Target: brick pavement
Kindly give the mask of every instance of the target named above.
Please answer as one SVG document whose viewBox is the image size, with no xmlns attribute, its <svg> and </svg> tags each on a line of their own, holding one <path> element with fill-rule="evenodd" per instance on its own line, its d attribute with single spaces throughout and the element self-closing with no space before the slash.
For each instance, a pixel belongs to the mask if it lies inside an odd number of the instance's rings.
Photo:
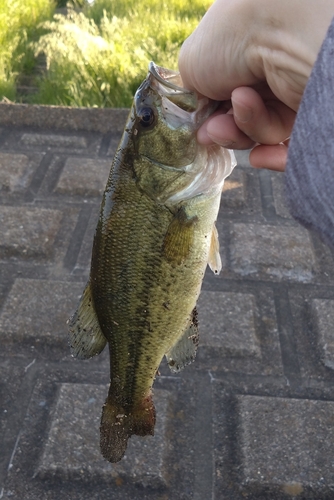
<svg viewBox="0 0 334 500">
<path fill-rule="evenodd" d="M 112 465 L 103 460 L 99 451 L 99 419 L 109 377 L 107 353 L 86 362 L 71 359 L 66 336 L 66 320 L 74 309 L 88 275 L 91 246 L 101 197 L 112 157 L 128 113 L 124 110 L 76 110 L 0 104 L 0 375 L 0 498 L 29 500 L 69 498 L 74 500 L 135 499 L 233 500 L 250 499 L 334 499 L 334 340 L 334 276 L 333 255 L 329 249 L 291 219 L 285 207 L 281 174 L 250 169 L 246 153 L 238 153 L 239 165 L 225 186 L 218 222 L 224 268 L 220 276 L 206 273 L 199 304 L 201 341 L 196 362 L 177 375 L 171 375 L 164 361 L 154 387 L 157 412 L 156 436 L 146 438 L 132 437 L 125 458 L 118 464 Z"/>
</svg>

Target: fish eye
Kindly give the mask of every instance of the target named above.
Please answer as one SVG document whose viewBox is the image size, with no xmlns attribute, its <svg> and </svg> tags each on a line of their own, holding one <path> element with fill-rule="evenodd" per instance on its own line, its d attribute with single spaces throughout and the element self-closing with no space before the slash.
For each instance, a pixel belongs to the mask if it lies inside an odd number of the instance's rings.
<svg viewBox="0 0 334 500">
<path fill-rule="evenodd" d="M 144 127 L 148 127 L 152 125 L 153 124 L 155 119 L 155 115 L 153 109 L 149 107 L 144 107 L 138 112 L 138 116 L 140 120 L 140 124 Z"/>
</svg>

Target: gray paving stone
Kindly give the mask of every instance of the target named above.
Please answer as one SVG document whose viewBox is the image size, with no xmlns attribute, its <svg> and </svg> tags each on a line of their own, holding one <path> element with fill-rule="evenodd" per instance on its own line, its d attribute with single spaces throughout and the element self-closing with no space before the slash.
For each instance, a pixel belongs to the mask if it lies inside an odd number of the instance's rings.
<svg viewBox="0 0 334 500">
<path fill-rule="evenodd" d="M 32 105 L 13 103 L 6 103 L 0 102 L 0 124 L 5 130 L 11 127 L 17 127 L 38 128 L 41 130 L 61 130 L 66 133 L 70 133 L 74 131 L 84 131 L 94 133 L 99 132 L 104 134 L 110 132 L 122 132 L 129 112 L 126 108 L 121 109 L 115 108 L 74 108 L 62 106 Z"/>
<path fill-rule="evenodd" d="M 234 207 L 232 208 L 243 206 L 246 200 L 245 191 L 245 184 L 246 178 L 245 173 L 242 169 L 235 168 L 231 175 L 226 179 L 224 184 L 222 198 L 222 202 L 223 206 Z"/>
<path fill-rule="evenodd" d="M 309 488 L 318 493 L 324 488 L 334 486 L 333 466 L 334 458 L 334 443 L 333 424 L 334 402 L 250 396 L 237 396 L 237 403 L 239 426 L 238 438 L 241 461 L 239 472 L 242 485 L 250 489 L 255 488 L 275 487 L 279 491 L 300 493 Z"/>
<path fill-rule="evenodd" d="M 110 160 L 83 158 L 85 157 L 71 157 L 66 160 L 64 168 L 62 172 L 55 190 L 56 193 L 85 196 L 102 196 L 108 177 L 111 165 Z"/>
<path fill-rule="evenodd" d="M 103 365 L 103 375 L 97 368 L 96 360 L 100 357 L 91 360 L 66 362 L 67 370 L 63 363 L 55 365 L 53 370 L 42 370 L 30 398 L 29 405 L 16 442 L 9 452 L 10 466 L 4 484 L 4 498 L 10 493 L 16 500 L 57 500 L 65 496 L 73 500 L 131 500 L 139 498 L 145 500 L 167 500 L 172 497 L 187 500 L 196 499 L 194 461 L 197 456 L 196 449 L 201 450 L 202 439 L 197 446 L 196 418 L 197 414 L 194 395 L 196 380 L 191 379 L 186 384 L 177 377 L 158 377 L 155 383 L 154 400 L 157 410 L 157 419 L 155 436 L 151 438 L 131 438 L 126 456 L 120 463 L 112 465 L 102 459 L 99 450 L 99 424 L 101 409 L 107 393 L 108 366 Z M 41 363 L 37 360 L 36 364 L 41 368 Z"/>
<path fill-rule="evenodd" d="M 333 379 L 334 373 L 331 367 L 332 352 L 330 337 L 333 330 L 333 324 L 328 325 L 328 333 L 323 330 L 326 324 L 326 320 L 330 321 L 330 307 L 324 301 L 333 299 L 319 299 L 319 287 L 312 287 L 303 290 L 289 289 L 288 293 L 290 313 L 284 320 L 285 324 L 283 328 L 287 330 L 290 338 L 294 344 L 294 353 L 291 359 L 291 364 L 295 358 L 295 363 L 299 368 L 302 379 L 311 387 L 318 380 L 325 382 L 324 391 L 327 382 L 329 388 L 333 388 Z M 331 395 L 327 393 L 325 398 L 334 399 Z M 320 395 L 314 394 L 313 399 L 319 399 Z M 325 288 L 320 287 L 322 295 Z"/>
<path fill-rule="evenodd" d="M 96 206 L 93 210 L 91 215 L 87 224 L 86 230 L 76 264 L 74 270 L 74 274 L 83 274 L 88 276 L 90 269 L 91 258 L 93 241 L 99 215 L 99 206 Z"/>
<path fill-rule="evenodd" d="M 21 146 L 36 147 L 34 146 L 43 147 L 47 149 L 52 148 L 57 148 L 66 149 L 70 148 L 81 149 L 86 149 L 88 146 L 86 138 L 82 136 L 54 134 L 25 133 L 21 136 L 20 144 Z"/>
<path fill-rule="evenodd" d="M 32 160 L 26 155 L 22 154 L 6 153 L 0 152 L 0 192 L 8 193 L 15 193 L 24 191 L 28 186 L 33 176 L 36 169 L 42 158 L 41 154 L 35 154 Z"/>
<path fill-rule="evenodd" d="M 18 416 L 21 410 L 27 402 L 21 400 L 26 394 L 23 395 L 22 388 L 24 385 L 24 381 L 30 360 L 27 362 L 26 367 L 16 366 L 8 356 L 2 363 L 0 367 L 0 451 L 0 478 L 2 470 L 7 469 L 9 460 L 16 438 L 13 422 L 19 427 Z M 3 354 L 2 349 L 0 349 L 0 353 Z M 0 490 L 1 493 L 1 485 Z"/>
<path fill-rule="evenodd" d="M 250 294 L 202 291 L 198 303 L 198 307 L 201 341 L 201 345 L 209 346 L 218 349 L 222 355 L 243 356 L 252 356 L 259 357 L 261 354 L 259 343 L 256 334 L 254 314 L 255 306 L 254 296 Z"/>
<path fill-rule="evenodd" d="M 51 257 L 55 238 L 60 228 L 63 217 L 63 212 L 59 210 L 47 209 L 43 208 L 11 206 L 1 206 L 0 211 L 1 243 L 0 244 L 0 257 L 5 258 L 13 256 L 19 256 L 23 258 L 36 257 Z"/>
<path fill-rule="evenodd" d="M 0 338 L 5 341 L 28 343 L 35 346 L 42 341 L 49 345 L 61 345 L 65 356 L 68 352 L 67 331 L 66 321 L 73 312 L 81 295 L 83 287 L 82 283 L 67 283 L 69 282 L 17 278 L 4 304 L 0 318 Z"/>
<path fill-rule="evenodd" d="M 271 375 L 282 376 L 283 370 L 278 328 L 273 294 L 271 290 L 264 288 L 253 293 L 225 292 L 202 290 L 198 303 L 199 343 L 196 360 L 194 364 L 195 369 L 207 369 L 217 377 L 229 372 L 236 373 Z"/>
<path fill-rule="evenodd" d="M 107 154 L 107 156 L 113 157 L 115 154 L 121 138 L 121 134 L 114 134 L 116 135 L 112 135 L 108 149 Z"/>
<path fill-rule="evenodd" d="M 231 235 L 231 260 L 232 270 L 242 276 L 269 277 L 276 280 L 282 280 L 287 279 L 300 282 L 307 282 L 313 279 L 316 269 L 316 262 L 308 232 L 300 227 L 288 227 L 241 223 L 237 223 L 232 226 Z"/>
<path fill-rule="evenodd" d="M 154 397 L 157 413 L 157 420 L 154 437 L 141 438 L 137 436 L 131 437 L 125 457 L 117 464 L 111 464 L 102 458 L 99 447 L 99 426 L 101 415 L 101 408 L 108 391 L 107 386 L 87 384 L 62 384 L 59 391 L 59 395 L 42 457 L 36 475 L 42 478 L 49 476 L 57 476 L 62 480 L 68 480 L 82 478 L 86 481 L 98 477 L 108 482 L 117 478 L 121 481 L 131 481 L 145 486 L 156 487 L 166 486 L 167 476 L 167 471 L 164 466 L 164 458 L 166 443 L 167 412 L 170 394 L 164 390 L 155 390 Z"/>
<path fill-rule="evenodd" d="M 328 299 L 312 299 L 311 305 L 313 316 L 317 330 L 317 338 L 319 350 L 321 354 L 321 358 L 324 365 L 329 368 L 334 369 L 334 300 Z"/>
<path fill-rule="evenodd" d="M 273 190 L 274 201 L 276 213 L 280 216 L 289 219 L 293 219 L 287 207 L 286 201 L 284 193 L 284 174 L 282 173 L 276 172 L 272 174 L 271 179 Z"/>
<path fill-rule="evenodd" d="M 157 408 L 157 436 L 148 439 L 132 438 L 126 457 L 120 464 L 110 465 L 100 457 L 98 432 L 101 408 L 107 392 L 109 363 L 107 349 L 101 356 L 81 362 L 71 359 L 68 347 L 66 321 L 75 309 L 88 274 L 92 242 L 98 214 L 98 200 L 105 183 L 127 110 L 87 110 L 9 105 L 0 118 L 4 120 L 0 144 L 0 178 L 2 206 L 0 212 L 0 497 L 22 500 L 110 500 L 166 500 L 173 498 L 184 500 L 290 500 L 332 500 L 334 496 L 333 452 L 334 346 L 331 333 L 334 322 L 333 254 L 292 220 L 286 210 L 281 175 L 250 168 L 247 151 L 237 152 L 238 166 L 226 182 L 217 224 L 225 262 L 220 278 L 206 275 L 199 304 L 200 343 L 196 361 L 177 376 L 171 376 L 164 359 L 155 384 L 154 397 Z M 16 109 L 14 121 L 7 120 Z"/>
</svg>

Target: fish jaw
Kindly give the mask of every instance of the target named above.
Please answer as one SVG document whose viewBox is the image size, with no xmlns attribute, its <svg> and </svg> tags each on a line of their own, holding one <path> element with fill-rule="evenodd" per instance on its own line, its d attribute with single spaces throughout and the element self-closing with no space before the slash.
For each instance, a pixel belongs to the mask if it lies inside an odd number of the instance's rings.
<svg viewBox="0 0 334 500">
<path fill-rule="evenodd" d="M 162 96 L 163 107 L 163 111 L 168 122 L 172 126 L 176 128 L 181 125 L 188 122 L 192 124 L 193 131 L 196 131 L 209 116 L 214 112 L 218 105 L 218 102 L 200 95 L 193 91 L 189 90 L 184 87 L 180 73 L 172 70 L 157 66 L 154 62 L 150 62 L 149 69 L 148 79 L 152 88 L 155 89 L 158 94 Z"/>
</svg>

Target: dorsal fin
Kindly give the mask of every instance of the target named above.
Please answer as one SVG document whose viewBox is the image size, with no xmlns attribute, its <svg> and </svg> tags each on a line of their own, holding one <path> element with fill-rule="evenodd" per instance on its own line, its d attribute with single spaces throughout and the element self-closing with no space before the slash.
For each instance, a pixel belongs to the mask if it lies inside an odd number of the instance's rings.
<svg viewBox="0 0 334 500">
<path fill-rule="evenodd" d="M 68 321 L 69 329 L 69 341 L 72 355 L 80 359 L 87 359 L 92 357 L 101 353 L 105 346 L 107 341 L 102 332 L 96 314 L 91 293 L 90 283 L 88 283 L 85 288 L 76 311 Z"/>
</svg>

